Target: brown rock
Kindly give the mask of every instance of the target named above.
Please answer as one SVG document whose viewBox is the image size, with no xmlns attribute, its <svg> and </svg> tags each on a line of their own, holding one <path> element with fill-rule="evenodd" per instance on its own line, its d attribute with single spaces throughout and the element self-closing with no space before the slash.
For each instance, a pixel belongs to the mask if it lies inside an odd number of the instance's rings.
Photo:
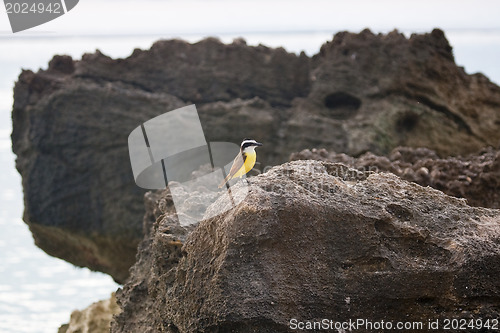
<svg viewBox="0 0 500 333">
<path fill-rule="evenodd" d="M 396 31 L 383 35 L 376 35 L 367 30 L 358 34 L 338 33 L 332 41 L 325 43 L 314 57 L 310 76 L 312 81 L 311 89 L 307 97 L 296 100 L 287 127 L 289 143 L 286 148 L 296 151 L 313 147 L 321 147 L 355 156 L 370 151 L 383 156 L 397 146 L 426 147 L 436 151 L 441 156 L 446 156 L 472 153 L 487 145 L 497 147 L 500 143 L 500 88 L 487 80 L 482 74 L 467 75 L 462 68 L 456 66 L 451 48 L 442 31 L 436 29 L 429 34 L 420 35 L 414 34 L 408 39 Z"/>
<path fill-rule="evenodd" d="M 368 173 L 350 169 L 344 165 L 318 161 L 295 161 L 274 168 L 268 172 L 252 179 L 250 193 L 239 206 L 223 215 L 202 221 L 187 237 L 182 249 L 171 247 L 163 228 L 171 228 L 173 215 L 167 212 L 158 217 L 140 251 L 130 279 L 117 296 L 123 312 L 112 323 L 112 332 L 289 332 L 292 318 L 302 321 L 318 321 L 324 318 L 340 321 L 359 318 L 375 321 L 419 321 L 425 324 L 430 320 L 449 318 L 484 319 L 499 318 L 500 281 L 495 278 L 500 272 L 500 210 L 468 207 L 464 200 L 451 197 L 429 187 L 425 188 L 388 173 Z M 208 210 L 222 210 L 228 199 L 224 194 Z M 232 189 L 236 196 L 242 188 L 238 183 Z M 162 210 L 162 204 L 157 204 L 154 211 Z M 166 193 L 159 196 L 167 200 Z"/>
<path fill-rule="evenodd" d="M 71 314 L 71 318 L 69 323 L 61 326 L 58 332 L 61 333 L 106 333 L 110 332 L 110 327 L 113 316 L 120 312 L 120 308 L 117 306 L 114 292 L 110 299 L 101 301 L 94 303 L 82 311 L 76 310 Z"/>
<path fill-rule="evenodd" d="M 453 196 L 467 199 L 468 205 L 495 208 L 500 208 L 500 151 L 491 148 L 485 149 L 478 153 L 462 157 L 439 158 L 434 151 L 424 148 L 418 148 L 398 147 L 392 151 L 389 157 L 375 155 L 371 153 L 364 154 L 357 158 L 351 157 L 344 154 L 329 153 L 324 149 L 303 150 L 290 156 L 290 160 L 316 160 L 345 163 L 351 167 L 362 170 L 380 171 L 393 173 L 406 180 L 418 183 L 423 186 L 430 186 Z"/>
</svg>

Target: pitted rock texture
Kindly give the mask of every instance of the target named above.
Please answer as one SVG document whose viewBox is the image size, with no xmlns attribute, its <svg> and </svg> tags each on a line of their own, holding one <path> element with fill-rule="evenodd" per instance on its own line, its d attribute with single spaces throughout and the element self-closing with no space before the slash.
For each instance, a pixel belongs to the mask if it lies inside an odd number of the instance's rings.
<svg viewBox="0 0 500 333">
<path fill-rule="evenodd" d="M 80 61 L 66 56 L 55 56 L 46 70 L 22 72 L 14 90 L 12 147 L 17 156 L 16 165 L 22 176 L 25 199 L 24 219 L 32 231 L 37 245 L 48 253 L 78 265 L 106 272 L 122 283 L 127 277 L 130 265 L 134 262 L 135 249 L 141 239 L 142 197 L 144 192 L 134 185 L 127 150 L 127 137 L 131 130 L 152 117 L 188 104 L 196 103 L 207 141 L 226 141 L 238 143 L 247 136 L 264 143 L 258 158 L 258 170 L 287 161 L 290 153 L 317 146 L 357 156 L 366 151 L 387 155 L 396 146 L 428 147 L 443 156 L 475 152 L 486 145 L 497 146 L 500 141 L 500 89 L 481 74 L 468 75 L 454 63 L 452 49 L 441 30 L 408 38 L 397 32 L 376 35 L 367 30 L 357 34 L 339 33 L 312 58 L 262 46 L 248 46 L 240 39 L 227 46 L 212 38 L 193 44 L 178 40 L 159 40 L 148 50 L 136 50 L 126 59 L 112 59 L 99 52 L 84 55 Z"/>
<path fill-rule="evenodd" d="M 356 158 L 343 154 L 339 154 L 322 149 L 307 149 L 300 152 L 291 154 L 290 160 L 309 160 L 309 159 L 343 163 L 357 169 L 365 170 L 391 172 L 406 180 L 418 183 L 423 186 L 430 186 L 450 195 L 461 198 L 466 198 L 469 205 L 493 208 L 500 208 L 500 151 L 490 148 L 481 151 L 464 157 L 457 157 L 439 158 L 434 151 L 424 148 L 397 147 L 387 156 L 378 156 L 372 153 L 367 153 Z"/>
<path fill-rule="evenodd" d="M 110 330 L 111 323 L 113 316 L 119 313 L 120 309 L 116 302 L 115 294 L 113 293 L 110 299 L 99 301 L 92 304 L 83 310 L 76 310 L 72 312 L 70 322 L 61 326 L 58 331 L 58 333 L 108 333 Z"/>
<path fill-rule="evenodd" d="M 290 332 L 290 319 L 318 321 L 324 318 L 333 318 L 338 321 L 360 318 L 376 321 L 423 321 L 448 318 L 495 318 L 499 316 L 500 280 L 496 278 L 500 272 L 500 210 L 470 207 L 461 199 L 448 196 L 437 190 L 406 181 L 390 173 L 361 172 L 343 165 L 320 161 L 294 161 L 277 167 L 252 179 L 250 193 L 238 207 L 217 217 L 204 220 L 186 236 L 183 247 L 173 247 L 169 231 L 175 218 L 167 209 L 168 193 L 156 193 L 156 204 L 149 206 L 148 217 L 157 216 L 154 223 L 150 217 L 151 231 L 143 242 L 129 280 L 116 296 L 123 312 L 112 323 L 112 332 Z M 222 210 L 227 201 L 223 194 L 209 209 Z M 236 196 L 242 188 L 240 183 L 231 188 Z"/>
</svg>

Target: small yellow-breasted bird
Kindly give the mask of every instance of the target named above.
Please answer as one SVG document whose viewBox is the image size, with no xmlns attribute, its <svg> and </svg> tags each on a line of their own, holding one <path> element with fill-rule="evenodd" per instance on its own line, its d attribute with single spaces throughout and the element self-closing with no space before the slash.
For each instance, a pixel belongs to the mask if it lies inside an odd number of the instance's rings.
<svg viewBox="0 0 500 333">
<path fill-rule="evenodd" d="M 231 179 L 241 177 L 247 173 L 254 167 L 256 160 L 256 155 L 255 148 L 258 146 L 262 146 L 262 144 L 257 142 L 252 139 L 244 139 L 241 145 L 239 153 L 234 160 L 231 168 L 229 173 L 223 181 L 218 187 L 221 188 Z"/>
</svg>

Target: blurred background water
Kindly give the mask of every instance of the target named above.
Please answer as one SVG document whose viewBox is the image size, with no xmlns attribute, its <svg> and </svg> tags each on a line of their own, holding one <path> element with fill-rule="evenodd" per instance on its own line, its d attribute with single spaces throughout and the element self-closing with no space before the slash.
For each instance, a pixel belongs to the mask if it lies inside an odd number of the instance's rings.
<svg viewBox="0 0 500 333">
<path fill-rule="evenodd" d="M 344 30 L 358 32 L 365 28 L 385 33 L 396 28 L 408 36 L 414 32 L 429 32 L 435 27 L 443 28 L 453 48 L 457 64 L 464 67 L 468 73 L 481 72 L 500 85 L 500 2 L 488 1 L 411 1 L 403 2 L 390 0 L 337 2 L 333 1 L 234 1 L 213 0 L 209 1 L 111 1 L 85 0 L 63 17 L 23 33 L 11 34 L 6 13 L 0 10 L 0 185 L 0 300 L 0 332 L 57 332 L 58 326 L 68 321 L 72 309 L 83 308 L 97 300 L 106 298 L 118 287 L 109 276 L 76 267 L 63 261 L 49 256 L 35 246 L 28 228 L 22 221 L 23 200 L 20 176 L 15 169 L 15 157 L 11 150 L 11 111 L 13 100 L 13 86 L 21 70 L 45 68 L 54 54 L 67 54 L 76 59 L 96 49 L 111 57 L 127 57 L 136 48 L 148 49 L 154 41 L 164 38 L 180 38 L 193 42 L 207 36 L 215 36 L 227 43 L 238 37 L 244 37 L 249 45 L 283 46 L 290 52 L 315 54 L 324 42 L 332 39 L 334 33 Z"/>
</svg>

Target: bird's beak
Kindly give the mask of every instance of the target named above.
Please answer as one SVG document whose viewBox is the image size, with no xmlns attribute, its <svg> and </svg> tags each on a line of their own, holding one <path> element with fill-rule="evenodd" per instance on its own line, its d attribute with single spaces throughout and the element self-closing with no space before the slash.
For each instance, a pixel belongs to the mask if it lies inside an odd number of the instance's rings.
<svg viewBox="0 0 500 333">
<path fill-rule="evenodd" d="M 257 146 L 261 146 L 264 144 L 256 142 L 255 145 Z"/>
</svg>

